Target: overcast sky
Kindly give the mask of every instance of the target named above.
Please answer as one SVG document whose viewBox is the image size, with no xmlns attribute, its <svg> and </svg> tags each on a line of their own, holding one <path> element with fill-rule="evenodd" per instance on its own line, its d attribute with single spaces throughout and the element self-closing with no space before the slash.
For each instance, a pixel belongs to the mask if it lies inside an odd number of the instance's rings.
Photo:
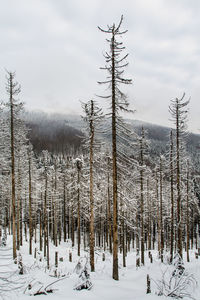
<svg viewBox="0 0 200 300">
<path fill-rule="evenodd" d="M 164 125 L 171 125 L 168 107 L 171 99 L 182 96 L 184 91 L 187 98 L 191 97 L 188 127 L 190 131 L 199 132 L 200 92 L 200 0 L 194 0 L 64 0 L 0 0 L 0 84 L 1 98 L 5 98 L 5 68 L 11 71 L 16 71 L 17 80 L 21 84 L 22 88 L 20 99 L 26 103 L 26 108 L 36 110 L 43 110 L 51 112 L 76 113 L 81 113 L 80 101 L 86 101 L 92 98 L 97 100 L 95 94 L 105 94 L 105 86 L 98 86 L 97 81 L 105 80 L 106 72 L 98 69 L 105 64 L 103 56 L 104 51 L 108 49 L 104 34 L 97 29 L 98 25 L 104 28 L 108 24 L 117 23 L 122 13 L 124 16 L 123 29 L 128 29 L 128 33 L 122 39 L 129 55 L 128 59 L 129 65 L 126 71 L 127 77 L 133 79 L 133 84 L 122 89 L 128 94 L 131 107 L 137 111 L 132 118 Z M 108 106 L 104 100 L 98 99 L 104 107 Z"/>
</svg>

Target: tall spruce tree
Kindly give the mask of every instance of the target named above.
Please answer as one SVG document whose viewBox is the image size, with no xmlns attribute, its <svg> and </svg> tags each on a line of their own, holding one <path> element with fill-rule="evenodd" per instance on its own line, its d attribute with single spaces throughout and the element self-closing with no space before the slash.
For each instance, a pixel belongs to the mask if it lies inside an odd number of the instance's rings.
<svg viewBox="0 0 200 300">
<path fill-rule="evenodd" d="M 82 105 L 85 115 L 83 119 L 86 123 L 86 129 L 87 135 L 85 143 L 86 147 L 89 148 L 89 182 L 90 180 L 89 187 L 90 209 L 90 222 L 89 220 L 90 228 L 89 227 L 90 235 L 90 263 L 92 273 L 95 269 L 94 260 L 94 192 L 93 194 L 94 186 L 94 180 L 93 176 L 94 168 L 94 161 L 95 151 L 98 146 L 99 149 L 99 144 L 96 138 L 97 131 L 99 130 L 100 123 L 103 117 L 103 115 L 102 111 L 93 100 L 88 101 L 90 102 L 84 103 Z"/>
<path fill-rule="evenodd" d="M 121 27 L 123 19 L 121 15 L 121 19 L 118 25 L 112 24 L 114 25 L 108 26 L 107 30 L 98 27 L 101 32 L 108 34 L 111 38 L 106 39 L 109 44 L 110 50 L 104 55 L 106 62 L 106 66 L 102 68 L 108 72 L 107 80 L 99 83 L 102 84 L 108 84 L 111 90 L 111 94 L 104 98 L 111 99 L 111 110 L 110 114 L 112 122 L 112 151 L 113 189 L 113 279 L 117 280 L 119 279 L 118 268 L 118 198 L 117 189 L 118 185 L 117 180 L 118 175 L 117 162 L 117 155 L 118 151 L 117 146 L 117 141 L 118 127 L 120 126 L 119 117 L 119 111 L 125 112 L 129 111 L 129 103 L 126 96 L 120 89 L 120 84 L 131 84 L 132 80 L 123 78 L 124 69 L 128 64 L 126 61 L 128 54 L 121 56 L 124 49 L 123 43 L 118 41 L 118 38 L 127 32 L 127 30 L 121 32 Z"/>
<path fill-rule="evenodd" d="M 16 96 L 20 93 L 21 89 L 21 88 L 17 81 L 15 81 L 15 73 L 11 72 L 7 72 L 7 76 L 6 89 L 9 99 L 8 105 L 10 113 L 10 144 L 11 166 L 11 178 L 12 200 L 11 204 L 12 210 L 12 223 L 13 245 L 13 259 L 15 259 L 17 255 L 16 250 L 16 219 L 15 221 L 16 213 L 16 189 L 15 168 L 15 143 L 16 127 L 15 129 L 16 121 L 16 116 L 19 112 L 22 106 L 22 104 L 17 102 Z"/>
<path fill-rule="evenodd" d="M 176 198 L 177 212 L 177 216 L 176 220 L 177 224 L 177 250 L 180 256 L 182 257 L 182 206 L 182 196 L 181 191 L 182 173 L 181 164 L 183 157 L 183 151 L 184 137 L 186 130 L 186 123 L 188 111 L 188 105 L 190 100 L 185 100 L 185 92 L 182 97 L 180 99 L 178 98 L 171 100 L 171 104 L 169 107 L 169 111 L 172 117 L 172 121 L 174 122 L 175 126 L 175 138 L 176 160 L 176 188 L 177 194 Z"/>
</svg>

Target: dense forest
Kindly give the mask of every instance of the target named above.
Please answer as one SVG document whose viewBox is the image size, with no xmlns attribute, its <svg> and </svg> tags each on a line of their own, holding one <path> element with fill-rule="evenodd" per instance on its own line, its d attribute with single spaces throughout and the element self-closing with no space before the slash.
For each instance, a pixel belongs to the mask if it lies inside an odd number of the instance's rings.
<svg viewBox="0 0 200 300">
<path fill-rule="evenodd" d="M 8 101 L 1 104 L 0 120 L 0 246 L 5 248 L 8 235 L 12 237 L 12 258 L 19 265 L 23 263 L 19 257 L 20 250 L 24 243 L 28 243 L 28 253 L 35 256 L 38 250 L 45 259 L 46 268 L 49 269 L 51 256 L 50 245 L 57 247 L 63 242 L 71 244 L 70 260 L 74 249 L 80 257 L 82 248 L 89 253 L 90 272 L 95 272 L 95 256 L 97 250 L 101 251 L 105 260 L 105 253 L 112 254 L 112 278 L 119 281 L 119 254 L 122 259 L 122 266 L 126 268 L 126 260 L 129 252 L 135 251 L 137 268 L 145 266 L 147 259 L 153 262 L 152 251 L 156 251 L 161 262 L 171 264 L 177 255 L 180 262 L 185 254 L 187 262 L 191 260 L 190 249 L 196 249 L 197 255 L 200 255 L 199 233 L 200 193 L 200 165 L 199 158 L 200 136 L 187 132 L 187 118 L 189 101 L 186 95 L 169 101 L 169 115 L 172 120 L 172 128 L 168 128 L 123 118 L 119 112 L 130 112 L 128 100 L 120 88 L 121 85 L 131 84 L 131 79 L 123 78 L 124 70 L 127 64 L 127 54 L 123 54 L 124 48 L 117 38 L 125 33 L 121 28 L 123 17 L 120 22 L 100 31 L 108 36 L 109 51 L 105 55 L 106 66 L 102 69 L 108 73 L 105 81 L 100 84 L 109 86 L 109 93 L 101 98 L 108 98 L 111 110 L 105 115 L 100 107 L 100 101 L 92 100 L 82 104 L 83 113 L 81 118 L 32 113 L 25 113 L 23 105 L 20 101 L 20 86 L 16 80 L 16 73 L 7 72 L 6 87 Z M 55 266 L 58 266 L 58 256 L 55 261 Z M 55 270 L 54 277 L 58 275 Z"/>
</svg>

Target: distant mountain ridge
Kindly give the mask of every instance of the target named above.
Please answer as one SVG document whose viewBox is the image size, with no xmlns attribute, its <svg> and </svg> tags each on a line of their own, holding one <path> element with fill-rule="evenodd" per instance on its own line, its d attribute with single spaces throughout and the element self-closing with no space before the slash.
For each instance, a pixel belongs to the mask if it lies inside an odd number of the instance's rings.
<svg viewBox="0 0 200 300">
<path fill-rule="evenodd" d="M 35 151 L 39 153 L 43 150 L 47 150 L 53 153 L 72 153 L 78 150 L 80 147 L 83 134 L 80 130 L 70 125 L 65 116 L 61 115 L 51 115 L 41 112 L 26 112 L 24 115 L 24 119 L 27 126 L 29 130 L 28 132 L 28 136 L 32 144 Z"/>
<path fill-rule="evenodd" d="M 76 150 L 80 147 L 83 134 L 84 123 L 81 116 L 76 115 L 54 114 L 49 114 L 42 112 L 25 112 L 24 117 L 25 121 L 29 129 L 29 137 L 36 151 L 39 152 L 46 149 L 52 152 L 59 152 L 70 151 L 70 149 Z M 164 153 L 166 150 L 166 145 L 169 140 L 169 136 L 171 128 L 145 122 L 138 120 L 132 120 L 128 119 L 127 122 L 131 128 L 133 130 L 138 134 L 140 134 L 142 126 L 147 130 L 147 137 L 151 143 L 151 148 L 152 156 L 157 156 Z M 200 135 L 198 134 L 189 133 L 187 137 L 187 149 L 197 161 L 198 160 L 200 145 Z"/>
</svg>

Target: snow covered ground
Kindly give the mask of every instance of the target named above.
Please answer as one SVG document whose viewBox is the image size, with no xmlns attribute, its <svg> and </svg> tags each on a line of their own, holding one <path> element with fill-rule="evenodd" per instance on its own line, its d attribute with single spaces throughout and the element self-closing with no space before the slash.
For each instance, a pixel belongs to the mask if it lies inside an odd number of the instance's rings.
<svg viewBox="0 0 200 300">
<path fill-rule="evenodd" d="M 81 258 L 77 256 L 77 250 L 75 247 L 72 252 L 72 262 L 69 262 L 69 253 L 71 250 L 71 242 L 62 242 L 57 248 L 52 245 L 50 247 L 50 270 L 47 270 L 45 261 L 42 253 L 37 252 L 37 258 L 28 254 L 28 243 L 25 243 L 20 252 L 22 256 L 25 273 L 24 275 L 18 275 L 18 266 L 12 262 L 11 238 L 9 236 L 6 248 L 0 248 L 0 297 L 4 298 L 26 300 L 31 299 L 30 295 L 41 288 L 41 292 L 49 284 L 56 282 L 48 288 L 53 289 L 53 293 L 46 295 L 38 295 L 39 299 L 49 299 L 56 300 L 60 299 L 79 300 L 145 300 L 166 299 L 166 296 L 157 296 L 158 290 L 156 282 L 162 279 L 162 273 L 166 277 L 173 272 L 174 267 L 166 263 L 161 264 L 156 251 L 152 251 L 153 257 L 153 264 L 151 264 L 147 252 L 145 258 L 145 266 L 136 269 L 136 254 L 134 250 L 127 255 L 127 268 L 122 268 L 122 257 L 120 253 L 119 258 L 119 263 L 120 267 L 119 274 L 120 280 L 115 282 L 112 278 L 112 257 L 107 251 L 105 254 L 105 261 L 102 261 L 102 251 L 96 251 L 95 260 L 95 265 L 96 271 L 89 274 L 93 285 L 91 289 L 78 291 L 73 289 L 78 281 L 78 275 L 75 271 L 78 260 L 83 267 L 88 258 L 88 252 L 82 250 L 81 254 Z M 193 284 L 189 292 L 196 300 L 200 300 L 200 287 L 197 283 L 200 283 L 200 259 L 195 259 L 194 251 L 190 251 L 191 263 L 186 263 L 184 258 L 184 264 L 186 271 L 195 277 L 197 284 L 195 287 Z M 54 278 L 55 270 L 55 251 L 58 251 L 59 262 L 57 271 L 59 278 Z M 146 294 L 147 285 L 146 282 L 147 274 L 149 274 L 151 281 L 151 294 Z M 9 284 L 2 279 L 8 277 Z M 31 289 L 27 289 L 30 283 Z M 37 245 L 33 245 L 33 254 L 35 246 Z M 190 299 L 188 296 L 183 299 Z M 1 287 L 5 283 L 2 291 Z M 59 260 L 63 257 L 63 261 Z"/>
</svg>

